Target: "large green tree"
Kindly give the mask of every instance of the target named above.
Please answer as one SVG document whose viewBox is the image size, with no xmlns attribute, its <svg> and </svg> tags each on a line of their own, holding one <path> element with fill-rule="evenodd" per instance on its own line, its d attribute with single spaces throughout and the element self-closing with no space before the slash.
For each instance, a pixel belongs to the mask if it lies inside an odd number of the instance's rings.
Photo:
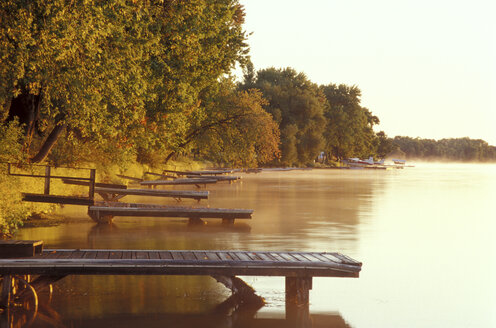
<svg viewBox="0 0 496 328">
<path fill-rule="evenodd" d="M 278 124 L 281 132 L 281 162 L 286 165 L 303 165 L 312 162 L 323 149 L 324 145 L 324 140 L 322 135 L 326 122 L 324 115 L 327 104 L 326 100 L 316 84 L 312 83 L 303 73 L 299 73 L 291 68 L 280 69 L 270 68 L 257 71 L 256 77 L 252 70 L 248 70 L 241 88 L 257 88 L 262 92 L 268 103 L 266 110 L 271 113 Z"/>
<path fill-rule="evenodd" d="M 366 108 L 360 105 L 361 90 L 355 86 L 330 84 L 319 87 L 326 97 L 329 105 L 326 115 L 328 124 L 324 135 L 326 140 L 326 148 L 334 158 L 341 159 L 351 157 L 366 157 L 375 155 L 377 144 L 376 136 L 373 130 L 373 126 L 379 123 L 379 119 L 375 116 Z"/>
<path fill-rule="evenodd" d="M 264 110 L 263 106 L 267 104 L 260 91 L 253 89 L 242 91 L 236 89 L 226 79 L 215 91 L 204 104 L 209 113 L 208 117 L 191 128 L 189 135 L 192 148 L 203 158 L 218 162 L 229 163 L 234 166 L 255 167 L 269 163 L 280 156 L 279 144 L 280 140 L 280 133 L 278 125 L 273 119 L 271 115 Z"/>
<path fill-rule="evenodd" d="M 36 0 L 28 1 L 7 0 L 0 2 L 0 102 L 3 120 L 13 121 L 17 118 L 25 126 L 24 149 L 32 154 L 31 161 L 41 161 L 47 156 L 60 135 L 66 132 L 65 146 L 91 143 L 96 147 L 106 148 L 110 145 L 139 150 L 175 150 L 184 140 L 190 125 L 205 117 L 200 101 L 202 92 L 238 62 L 243 62 L 248 50 L 242 25 L 245 13 L 237 0 L 195 0 L 187 1 L 163 0 L 147 1 L 113 0 L 88 1 L 78 0 Z M 39 134 L 38 142 L 30 142 Z"/>
</svg>

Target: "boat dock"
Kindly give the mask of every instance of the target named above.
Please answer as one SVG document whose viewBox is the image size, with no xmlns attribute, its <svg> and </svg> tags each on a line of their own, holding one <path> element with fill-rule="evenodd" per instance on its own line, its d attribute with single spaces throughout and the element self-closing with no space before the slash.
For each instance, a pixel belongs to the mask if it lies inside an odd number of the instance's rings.
<svg viewBox="0 0 496 328">
<path fill-rule="evenodd" d="M 217 183 L 218 181 L 217 179 L 197 178 L 177 178 L 179 179 L 169 180 L 152 180 L 142 181 L 138 183 L 141 185 L 148 186 L 153 187 L 151 186 L 166 185 L 195 185 L 199 188 L 203 185 Z"/>
<path fill-rule="evenodd" d="M 45 170 L 45 175 L 18 173 L 12 171 L 12 165 L 8 163 L 8 173 L 13 176 L 37 178 L 44 178 L 44 193 L 22 193 L 24 201 L 88 206 L 88 214 L 96 223 L 111 223 L 113 218 L 117 216 L 187 218 L 191 224 L 203 224 L 202 219 L 222 219 L 222 224 L 233 224 L 236 219 L 251 219 L 253 210 L 249 209 L 232 209 L 203 207 L 171 206 L 156 204 L 119 203 L 118 200 L 128 195 L 160 197 L 171 197 L 176 199 L 189 198 L 197 200 L 208 199 L 209 191 L 164 190 L 146 189 L 128 189 L 126 185 L 110 183 L 99 183 L 95 181 L 96 169 L 81 169 L 90 171 L 89 178 L 52 175 L 53 168 L 49 166 L 43 166 Z M 238 179 L 236 177 L 214 176 L 206 178 L 193 174 L 196 178 L 183 178 L 172 180 L 161 180 L 143 181 L 137 178 L 131 178 L 143 185 L 155 186 L 164 185 L 193 184 L 197 185 L 211 183 L 215 183 L 220 180 Z M 88 196 L 62 195 L 53 195 L 50 188 L 52 179 L 61 179 L 63 183 L 88 187 Z M 104 201 L 95 201 L 95 193 L 100 195 Z"/>
<path fill-rule="evenodd" d="M 130 189 L 108 188 L 96 187 L 95 192 L 99 194 L 104 200 L 111 201 L 115 201 L 127 195 L 143 196 L 162 197 L 171 197 L 177 200 L 181 200 L 183 198 L 190 198 L 199 201 L 203 199 L 208 199 L 209 193 L 208 191 L 165 190 L 139 189 Z"/>
<path fill-rule="evenodd" d="M 197 207 L 175 206 L 154 205 L 150 204 L 120 203 L 110 203 L 102 202 L 88 208 L 88 214 L 96 223 L 108 223 L 112 222 L 113 217 L 120 216 L 147 217 L 188 218 L 190 224 L 203 224 L 202 219 L 222 219 L 222 224 L 234 224 L 235 219 L 251 219 L 253 212 L 251 209 L 231 209 L 219 208 Z"/>
<path fill-rule="evenodd" d="M 255 251 L 225 250 L 139 250 L 85 249 L 41 249 L 33 256 L 28 256 L 23 252 L 21 256 L 10 258 L 0 258 L 0 274 L 3 278 L 2 283 L 1 306 L 8 307 L 13 299 L 12 278 L 28 275 L 40 275 L 31 284 L 31 293 L 36 293 L 36 288 L 56 281 L 68 275 L 204 275 L 211 276 L 236 292 L 242 285 L 236 276 L 278 276 L 286 278 L 286 303 L 308 308 L 309 296 L 313 277 L 359 277 L 362 264 L 340 253 L 317 252 Z M 0 242 L 0 249 L 10 242 Z M 37 241 L 23 241 L 25 245 Z M 10 241 L 11 245 L 17 241 Z"/>
</svg>

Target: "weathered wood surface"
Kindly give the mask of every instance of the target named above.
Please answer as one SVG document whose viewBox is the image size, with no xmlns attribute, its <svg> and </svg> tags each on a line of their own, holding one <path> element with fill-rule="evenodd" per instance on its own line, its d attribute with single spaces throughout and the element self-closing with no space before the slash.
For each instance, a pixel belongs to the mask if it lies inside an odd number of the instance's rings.
<svg viewBox="0 0 496 328">
<path fill-rule="evenodd" d="M 164 174 L 162 174 L 151 172 L 145 172 L 146 175 L 151 175 L 160 177 L 168 179 L 175 179 L 178 177 L 176 176 Z"/>
<path fill-rule="evenodd" d="M 142 185 L 147 185 L 151 186 L 156 185 L 186 185 L 191 184 L 195 185 L 208 184 L 216 183 L 218 179 L 192 178 L 180 178 L 182 179 L 168 180 L 155 180 L 143 181 L 139 183 Z"/>
<path fill-rule="evenodd" d="M 21 240 L 23 241 L 15 240 L 0 240 L 0 258 L 28 257 L 31 257 L 37 254 L 41 254 L 43 250 L 43 241 L 37 240 Z"/>
<path fill-rule="evenodd" d="M 358 277 L 361 269 L 361 263 L 339 253 L 296 252 L 214 250 L 145 250 L 141 251 L 133 250 L 58 249 L 46 250 L 41 254 L 30 258 L 0 259 L 0 275 L 23 274 L 44 274 L 57 275 L 80 274 L 149 275 L 219 275 L 230 276 L 243 275 L 301 277 Z"/>
<path fill-rule="evenodd" d="M 190 198 L 199 200 L 202 199 L 208 199 L 209 193 L 208 191 L 193 191 L 171 190 L 165 190 L 143 189 L 126 189 L 106 188 L 98 187 L 94 189 L 99 194 L 122 195 L 128 195 L 147 196 L 162 197 L 185 198 Z"/>
<path fill-rule="evenodd" d="M 248 209 L 233 209 L 211 208 L 199 208 L 193 207 L 171 206 L 135 207 L 120 206 L 116 206 L 113 203 L 112 206 L 90 206 L 88 210 L 89 213 L 98 213 L 99 216 L 109 215 L 116 216 L 158 217 L 177 217 L 205 219 L 210 218 L 237 219 L 250 219 L 254 210 Z"/>
<path fill-rule="evenodd" d="M 194 171 L 190 171 L 190 174 L 205 175 L 216 175 L 229 174 L 234 172 L 235 171 L 230 169 L 226 169 L 224 170 L 206 170 Z"/>
<path fill-rule="evenodd" d="M 95 183 L 94 186 L 96 187 L 107 188 L 126 189 L 128 189 L 126 185 L 119 184 L 103 183 Z M 62 179 L 63 183 L 68 184 L 85 186 L 89 186 L 91 182 L 86 181 L 76 180 L 73 178 L 69 178 L 71 179 Z"/>
<path fill-rule="evenodd" d="M 82 205 L 89 206 L 94 204 L 94 200 L 93 200 L 88 197 L 71 196 L 53 195 L 42 194 L 28 193 L 22 193 L 23 198 L 22 199 L 23 201 L 48 203 L 63 204 Z"/>
<path fill-rule="evenodd" d="M 241 177 L 239 176 L 233 176 L 213 175 L 203 175 L 199 176 L 191 175 L 186 175 L 187 178 L 194 179 L 211 179 L 219 181 L 235 181 L 241 179 Z"/>
<path fill-rule="evenodd" d="M 163 172 L 172 173 L 178 175 L 199 175 L 197 176 L 206 175 L 214 175 L 229 174 L 234 172 L 234 170 L 229 170 L 225 169 L 227 170 L 207 170 L 191 171 L 187 171 L 167 170 L 163 170 Z"/>
</svg>

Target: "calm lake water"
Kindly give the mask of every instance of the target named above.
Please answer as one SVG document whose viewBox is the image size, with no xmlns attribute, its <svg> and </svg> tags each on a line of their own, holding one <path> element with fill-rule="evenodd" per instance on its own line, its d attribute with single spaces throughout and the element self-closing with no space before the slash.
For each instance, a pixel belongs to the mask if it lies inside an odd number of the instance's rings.
<svg viewBox="0 0 496 328">
<path fill-rule="evenodd" d="M 310 296 L 310 311 L 315 327 L 496 327 L 496 165 L 421 164 L 402 170 L 311 170 L 244 174 L 241 183 L 222 183 L 208 187 L 211 192 L 209 200 L 201 203 L 216 207 L 251 208 L 255 210 L 253 220 L 238 220 L 232 228 L 223 228 L 215 219 L 200 227 L 189 227 L 183 219 L 116 218 L 112 226 L 97 226 L 77 207 L 66 207 L 63 211 L 68 216 L 82 218 L 79 222 L 52 227 L 22 229 L 18 235 L 18 239 L 43 239 L 48 248 L 181 249 L 219 249 L 317 251 L 338 251 L 364 262 L 360 278 L 315 278 Z M 58 316 L 58 320 L 68 327 L 267 327 L 285 327 L 284 278 L 244 277 L 268 303 L 257 312 L 241 309 L 225 313 L 219 305 L 230 295 L 227 289 L 209 277 L 192 277 L 118 276 L 90 277 L 71 276 L 55 284 L 54 296 L 48 312 Z M 156 202 L 160 200 L 135 197 L 124 200 L 136 202 Z M 184 200 L 183 205 L 195 205 L 194 201 Z M 42 320 L 37 320 L 36 325 L 42 326 Z"/>
</svg>

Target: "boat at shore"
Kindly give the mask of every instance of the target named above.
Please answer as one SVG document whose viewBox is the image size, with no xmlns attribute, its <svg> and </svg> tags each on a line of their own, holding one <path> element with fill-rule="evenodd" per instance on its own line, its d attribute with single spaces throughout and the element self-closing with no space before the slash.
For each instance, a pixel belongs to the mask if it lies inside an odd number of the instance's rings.
<svg viewBox="0 0 496 328">
<path fill-rule="evenodd" d="M 403 169 L 406 165 L 406 160 L 396 159 L 392 159 L 392 164 L 385 163 L 385 159 L 381 159 L 380 161 L 375 161 L 372 156 L 367 159 L 353 158 L 348 158 L 342 161 L 345 167 L 351 169 L 380 169 L 384 170 L 389 169 Z M 407 167 L 412 167 L 411 165 Z"/>
</svg>

